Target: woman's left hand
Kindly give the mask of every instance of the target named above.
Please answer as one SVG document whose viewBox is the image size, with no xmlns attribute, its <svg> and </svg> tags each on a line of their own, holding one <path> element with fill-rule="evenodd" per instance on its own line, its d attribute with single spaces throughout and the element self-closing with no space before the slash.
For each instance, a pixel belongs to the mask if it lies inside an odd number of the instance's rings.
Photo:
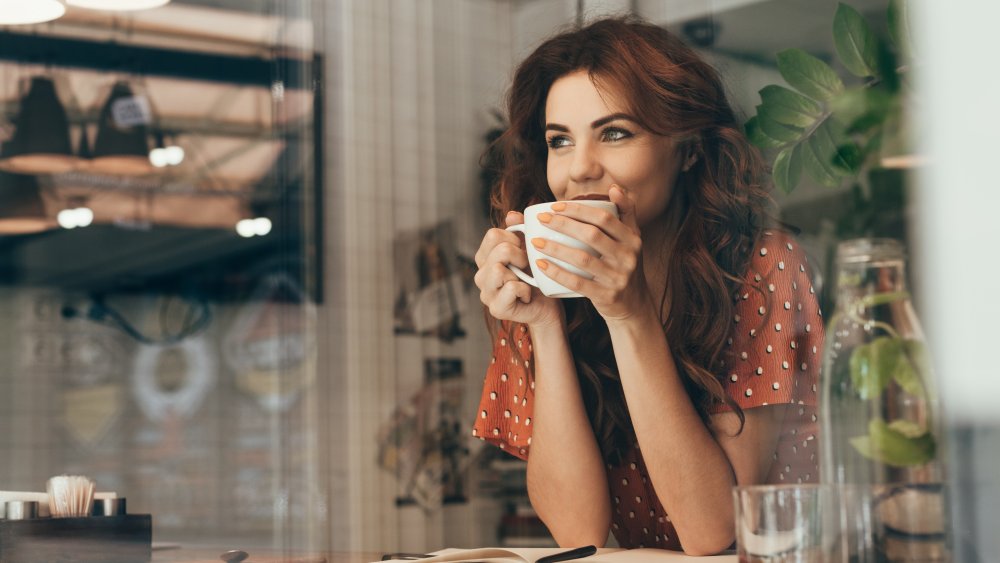
<svg viewBox="0 0 1000 563">
<path fill-rule="evenodd" d="M 539 220 L 550 228 L 587 244 L 598 252 L 599 258 L 584 251 L 539 238 L 529 240 L 541 253 L 563 261 L 593 275 L 590 280 L 561 268 L 550 260 L 540 259 L 537 264 L 554 281 L 590 299 L 599 313 L 608 321 L 626 320 L 648 308 L 651 302 L 642 266 L 642 243 L 633 200 L 619 186 L 613 186 L 609 191 L 609 198 L 618 208 L 620 218 L 598 208 L 578 204 L 571 200 L 553 204 L 553 214 L 539 214 Z"/>
</svg>

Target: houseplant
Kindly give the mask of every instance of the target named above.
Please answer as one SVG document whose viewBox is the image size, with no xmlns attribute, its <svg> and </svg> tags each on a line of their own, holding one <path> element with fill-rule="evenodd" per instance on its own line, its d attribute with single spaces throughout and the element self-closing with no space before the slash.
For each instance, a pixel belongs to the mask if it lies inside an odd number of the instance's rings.
<svg viewBox="0 0 1000 563">
<path fill-rule="evenodd" d="M 749 139 L 773 160 L 772 173 L 777 188 L 791 193 L 806 176 L 829 188 L 850 184 L 849 206 L 836 221 L 836 237 L 848 240 L 839 244 L 835 310 L 828 325 L 821 385 L 821 480 L 842 486 L 841 505 L 842 555 L 859 560 L 946 560 L 942 492 L 943 470 L 939 445 L 940 423 L 933 374 L 906 280 L 904 247 L 896 241 L 878 238 L 886 202 L 893 204 L 901 216 L 905 179 L 891 170 L 915 161 L 905 142 L 909 135 L 905 111 L 913 96 L 909 83 L 910 37 L 906 4 L 901 0 L 890 0 L 887 16 L 889 41 L 878 36 L 860 12 L 841 2 L 832 23 L 836 55 L 850 76 L 848 84 L 830 65 L 798 48 L 782 51 L 777 55 L 778 70 L 791 88 L 771 84 L 760 91 L 761 103 L 745 126 Z"/>
</svg>

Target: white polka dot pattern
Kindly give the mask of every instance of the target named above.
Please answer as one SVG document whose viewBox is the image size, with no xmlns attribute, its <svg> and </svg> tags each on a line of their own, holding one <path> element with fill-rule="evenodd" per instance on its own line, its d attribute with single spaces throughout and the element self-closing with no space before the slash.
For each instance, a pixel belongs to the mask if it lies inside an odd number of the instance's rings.
<svg viewBox="0 0 1000 563">
<path fill-rule="evenodd" d="M 728 395 L 743 409 L 774 405 L 798 405 L 788 410 L 766 483 L 815 481 L 817 476 L 816 417 L 817 350 L 822 348 L 823 325 L 809 276 L 805 255 L 794 240 L 781 232 L 768 232 L 762 237 L 745 278 L 745 286 L 733 296 L 735 305 L 731 337 L 726 342 L 727 358 L 720 367 L 720 378 Z M 534 376 L 530 365 L 532 346 L 526 326 L 508 327 L 505 322 L 496 341 L 473 431 L 475 437 L 494 443 L 509 453 L 525 460 L 530 453 Z M 627 451 L 621 464 L 607 467 L 609 489 L 613 500 L 612 531 L 621 546 L 632 548 L 642 546 L 681 549 L 673 526 L 654 490 L 638 446 Z M 726 404 L 714 405 L 712 413 L 730 410 Z"/>
</svg>

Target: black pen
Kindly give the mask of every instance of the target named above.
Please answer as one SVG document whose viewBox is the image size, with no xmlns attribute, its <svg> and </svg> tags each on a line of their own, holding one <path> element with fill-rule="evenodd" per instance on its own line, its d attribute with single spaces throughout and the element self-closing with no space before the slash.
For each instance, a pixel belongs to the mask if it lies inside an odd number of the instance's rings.
<svg viewBox="0 0 1000 563">
<path fill-rule="evenodd" d="M 596 553 L 597 549 L 594 545 L 588 545 L 563 552 L 557 553 L 543 557 L 537 560 L 536 563 L 553 563 L 583 558 L 588 557 Z"/>
</svg>

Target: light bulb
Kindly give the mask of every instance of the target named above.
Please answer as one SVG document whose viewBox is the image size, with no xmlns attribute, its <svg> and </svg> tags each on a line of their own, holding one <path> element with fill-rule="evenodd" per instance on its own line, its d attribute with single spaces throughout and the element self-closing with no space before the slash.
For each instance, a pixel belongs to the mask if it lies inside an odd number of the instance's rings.
<svg viewBox="0 0 1000 563">
<path fill-rule="evenodd" d="M 73 209 L 63 209 L 57 213 L 57 222 L 62 228 L 69 229 L 77 228 L 76 217 Z"/>
<path fill-rule="evenodd" d="M 252 237 L 256 234 L 256 230 L 253 219 L 243 219 L 236 223 L 236 231 L 241 237 L 248 238 Z"/>
<path fill-rule="evenodd" d="M 65 13 L 65 6 L 57 0 L 0 0 L 0 25 L 25 25 L 45 22 L 57 19 Z"/>
<path fill-rule="evenodd" d="M 94 217 L 93 211 L 87 207 L 81 207 L 74 210 L 76 217 L 76 222 L 79 227 L 86 227 L 92 224 Z"/>
<path fill-rule="evenodd" d="M 272 224 L 271 220 L 266 217 L 259 217 L 254 219 L 253 218 L 254 233 L 259 236 L 264 236 L 270 233 L 272 228 Z"/>
<path fill-rule="evenodd" d="M 150 151 L 149 156 L 150 163 L 155 167 L 160 168 L 167 166 L 169 163 L 169 158 L 165 148 L 155 148 Z"/>
<path fill-rule="evenodd" d="M 167 164 L 173 166 L 179 165 L 184 160 L 185 154 L 184 150 L 182 147 L 175 145 L 164 147 L 163 151 L 165 152 Z"/>
</svg>

